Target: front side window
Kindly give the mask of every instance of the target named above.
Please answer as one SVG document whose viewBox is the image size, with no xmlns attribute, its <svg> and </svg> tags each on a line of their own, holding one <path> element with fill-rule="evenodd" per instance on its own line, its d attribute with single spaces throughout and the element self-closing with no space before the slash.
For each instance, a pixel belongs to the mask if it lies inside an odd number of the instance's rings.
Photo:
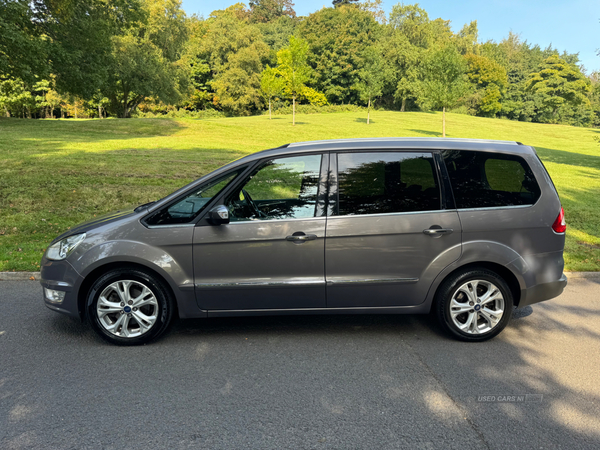
<svg viewBox="0 0 600 450">
<path fill-rule="evenodd" d="M 457 208 L 477 208 L 531 205 L 535 203 L 540 196 L 540 188 L 530 168 L 520 156 L 472 151 L 444 151 L 443 156 L 450 179 Z"/>
<path fill-rule="evenodd" d="M 338 167 L 339 215 L 382 214 L 404 212 L 441 210 L 440 191 L 432 153 L 408 152 L 380 152 L 376 153 L 338 153 Z"/>
<path fill-rule="evenodd" d="M 156 212 L 146 219 L 147 225 L 160 225 L 183 224 L 193 221 L 213 198 L 235 179 L 244 169 L 239 169 L 209 181 L 196 188 L 190 193 L 178 201 Z"/>
<path fill-rule="evenodd" d="M 231 222 L 242 221 L 305 218 L 315 217 L 316 211 L 320 169 L 321 165 L 321 155 L 304 155 L 302 156 L 282 158 L 271 160 L 261 165 L 240 188 L 235 190 L 226 201 L 226 205 L 229 209 Z"/>
</svg>

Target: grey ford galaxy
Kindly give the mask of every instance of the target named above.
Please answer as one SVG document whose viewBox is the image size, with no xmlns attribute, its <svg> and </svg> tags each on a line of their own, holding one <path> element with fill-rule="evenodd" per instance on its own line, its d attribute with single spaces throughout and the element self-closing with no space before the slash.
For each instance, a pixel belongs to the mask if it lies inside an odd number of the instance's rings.
<svg viewBox="0 0 600 450">
<path fill-rule="evenodd" d="M 291 144 L 247 156 L 209 174 L 158 201 L 79 225 L 52 241 L 42 260 L 42 283 L 45 303 L 50 309 L 82 319 L 87 318 L 96 332 L 109 342 L 126 345 L 146 343 L 164 332 L 174 317 L 187 318 L 250 315 L 297 314 L 413 314 L 434 312 L 443 328 L 452 336 L 467 341 L 481 341 L 497 335 L 508 323 L 513 309 L 559 296 L 566 285 L 563 256 L 566 225 L 559 197 L 549 176 L 533 148 L 517 142 L 421 138 L 383 138 L 306 142 Z"/>
</svg>

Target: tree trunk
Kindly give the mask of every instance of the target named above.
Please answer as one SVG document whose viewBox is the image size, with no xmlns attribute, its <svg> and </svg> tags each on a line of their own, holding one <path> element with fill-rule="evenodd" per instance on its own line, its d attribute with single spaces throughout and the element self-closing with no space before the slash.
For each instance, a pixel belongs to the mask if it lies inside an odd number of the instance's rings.
<svg viewBox="0 0 600 450">
<path fill-rule="evenodd" d="M 371 100 L 369 97 L 368 105 L 368 109 L 367 124 L 371 123 L 370 122 L 370 110 L 371 104 Z"/>
<path fill-rule="evenodd" d="M 271 99 L 269 99 L 269 118 L 271 121 L 272 116 L 271 118 Z"/>
<path fill-rule="evenodd" d="M 295 96 L 293 96 L 293 126 L 295 126 Z"/>
<path fill-rule="evenodd" d="M 405 112 L 406 100 L 406 98 L 402 98 L 401 110 L 399 111 L 404 112 Z"/>
<path fill-rule="evenodd" d="M 442 137 L 446 138 L 446 130 L 445 113 L 445 105 L 443 108 L 443 135 Z"/>
<path fill-rule="evenodd" d="M 124 90 L 123 99 L 123 118 L 127 118 L 128 116 L 128 100 L 129 92 L 125 91 Z"/>
<path fill-rule="evenodd" d="M 98 108 L 99 118 L 102 119 L 102 110 L 100 105 L 99 103 Z"/>
</svg>

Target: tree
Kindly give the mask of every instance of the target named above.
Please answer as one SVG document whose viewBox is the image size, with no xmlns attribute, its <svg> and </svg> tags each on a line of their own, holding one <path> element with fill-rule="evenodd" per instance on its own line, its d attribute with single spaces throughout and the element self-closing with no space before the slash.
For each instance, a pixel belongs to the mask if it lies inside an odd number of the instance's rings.
<svg viewBox="0 0 600 450">
<path fill-rule="evenodd" d="M 360 9 L 367 12 L 372 15 L 372 16 L 378 23 L 383 24 L 387 23 L 386 14 L 383 8 L 383 0 L 366 0 L 357 5 Z"/>
<path fill-rule="evenodd" d="M 360 81 L 358 85 L 358 89 L 362 100 L 368 103 L 367 125 L 370 123 L 370 111 L 372 100 L 382 94 L 383 80 L 384 76 L 383 63 L 381 55 L 378 49 L 371 47 L 365 53 L 365 65 L 359 72 Z"/>
<path fill-rule="evenodd" d="M 113 36 L 111 40 L 112 54 L 107 68 L 108 78 L 106 83 L 86 98 L 90 98 L 100 95 L 109 98 L 112 112 L 123 118 L 129 117 L 142 101 L 147 97 L 173 104 L 181 98 L 181 94 L 188 90 L 189 76 L 189 69 L 180 58 L 187 33 L 184 26 L 186 18 L 181 8 L 181 0 L 144 0 L 145 21 L 129 29 L 125 34 Z"/>
<path fill-rule="evenodd" d="M 189 38 L 189 31 L 186 15 L 182 8 L 182 4 L 181 0 L 143 0 L 145 9 L 147 13 L 147 22 L 140 27 L 140 34 L 149 40 L 161 50 L 163 57 L 169 61 L 173 62 L 181 59 L 183 49 Z"/>
<path fill-rule="evenodd" d="M 271 119 L 272 107 L 272 99 L 278 95 L 283 91 L 283 79 L 278 76 L 278 71 L 274 68 L 272 68 L 267 65 L 261 76 L 261 88 L 266 99 L 267 99 L 269 106 L 269 119 Z"/>
<path fill-rule="evenodd" d="M 25 0 L 0 0 L 0 80 L 19 79 L 34 83 L 36 76 L 46 76 L 50 70 L 47 54 L 48 47 L 46 41 L 42 39 L 40 27 L 34 22 L 34 14 L 30 7 L 30 2 Z"/>
<path fill-rule="evenodd" d="M 423 48 L 428 48 L 431 44 L 433 40 L 431 23 L 428 16 L 427 12 L 416 4 L 412 5 L 410 4 L 406 5 L 402 3 L 398 3 L 392 7 L 389 18 L 389 24 L 392 29 L 396 30 L 405 37 L 408 42 L 411 45 Z"/>
<path fill-rule="evenodd" d="M 454 38 L 455 44 L 459 53 L 463 55 L 472 54 L 477 54 L 479 49 L 478 40 L 478 32 L 477 21 L 472 21 L 467 25 L 466 23 L 463 27 L 457 34 Z"/>
<path fill-rule="evenodd" d="M 382 30 L 382 26 L 376 22 L 370 12 L 364 11 L 359 8 L 345 6 L 336 8 L 325 8 L 312 14 L 299 25 L 299 33 L 309 44 L 308 62 L 313 70 L 313 76 L 311 82 L 316 89 L 326 95 L 328 101 L 332 103 L 356 103 L 360 100 L 359 92 L 355 89 L 360 79 L 358 71 L 365 65 L 364 56 L 365 49 L 376 44 Z"/>
<path fill-rule="evenodd" d="M 477 115 L 493 117 L 501 110 L 502 106 L 500 100 L 508 81 L 506 71 L 501 65 L 485 57 L 472 54 L 464 56 L 467 63 L 467 76 L 470 82 L 474 85 L 478 100 L 475 106 Z"/>
<path fill-rule="evenodd" d="M 51 62 L 51 71 L 55 76 L 56 88 L 62 92 L 67 92 L 85 99 L 91 98 L 98 90 L 103 88 L 108 79 L 113 49 L 113 37 L 122 35 L 145 21 L 146 15 L 141 0 L 88 0 L 84 1 L 62 0 L 33 0 L 31 3 L 35 21 L 48 44 L 48 57 Z"/>
<path fill-rule="evenodd" d="M 261 108 L 262 104 L 261 97 L 261 86 L 262 56 L 266 54 L 266 49 L 262 55 L 258 52 L 256 47 L 250 46 L 240 49 L 229 57 L 228 61 L 214 79 L 212 84 L 221 107 L 227 111 L 235 115 L 246 115 Z"/>
<path fill-rule="evenodd" d="M 283 91 L 288 97 L 292 98 L 293 106 L 293 125 L 295 125 L 295 110 L 296 100 L 303 92 L 306 88 L 306 84 L 309 79 L 311 69 L 307 62 L 307 55 L 309 50 L 308 45 L 305 40 L 291 36 L 289 42 L 289 46 L 280 50 L 277 54 L 278 64 L 277 70 L 283 81 Z"/>
<path fill-rule="evenodd" d="M 250 21 L 254 23 L 266 23 L 271 22 L 285 16 L 291 18 L 296 18 L 296 13 L 293 8 L 294 2 L 290 0 L 249 0 L 250 14 Z"/>
<path fill-rule="evenodd" d="M 423 80 L 420 84 L 420 96 L 419 100 L 422 106 L 426 108 L 438 109 L 442 108 L 443 113 L 442 136 L 446 136 L 445 112 L 447 108 L 455 105 L 460 98 L 468 92 L 468 84 L 465 73 L 466 69 L 466 63 L 453 45 L 448 45 L 437 50 L 430 52 L 423 65 L 424 76 Z"/>
<path fill-rule="evenodd" d="M 48 103 L 48 107 L 50 111 L 50 117 L 54 117 L 54 110 L 60 107 L 60 117 L 64 117 L 63 109 L 64 109 L 66 103 L 66 99 L 53 89 L 50 89 L 46 95 L 46 102 Z"/>
<path fill-rule="evenodd" d="M 539 72 L 531 74 L 529 79 L 526 84 L 526 89 L 540 95 L 543 105 L 551 110 L 551 116 L 553 120 L 560 107 L 564 105 L 576 106 L 584 103 L 589 104 L 587 94 L 591 92 L 591 83 L 577 68 L 569 64 L 557 55 L 553 55 L 544 60 L 540 68 Z"/>
<path fill-rule="evenodd" d="M 347 6 L 356 4 L 359 0 L 333 0 L 332 3 L 334 7 Z"/>
<path fill-rule="evenodd" d="M 201 72 L 201 77 L 195 78 L 211 89 L 206 94 L 212 94 L 213 105 L 230 113 L 244 115 L 257 111 L 263 106 L 261 88 L 261 75 L 264 65 L 268 61 L 269 51 L 257 26 L 249 24 L 247 20 L 240 19 L 236 5 L 227 9 L 199 24 L 192 38 L 190 53 L 192 60 Z"/>
<path fill-rule="evenodd" d="M 270 60 L 276 65 L 276 53 L 282 48 L 288 45 L 289 41 L 289 37 L 296 34 L 298 20 L 285 16 L 281 16 L 273 21 L 266 23 L 260 23 L 256 25 L 258 27 L 262 34 L 264 42 L 266 43 L 270 50 Z"/>
</svg>

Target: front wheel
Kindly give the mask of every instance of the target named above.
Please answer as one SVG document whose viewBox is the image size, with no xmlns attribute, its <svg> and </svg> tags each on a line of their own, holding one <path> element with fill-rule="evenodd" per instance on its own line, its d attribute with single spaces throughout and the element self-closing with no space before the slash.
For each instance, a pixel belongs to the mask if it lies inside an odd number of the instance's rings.
<svg viewBox="0 0 600 450">
<path fill-rule="evenodd" d="M 484 269 L 473 269 L 460 272 L 450 277 L 442 283 L 436 296 L 435 312 L 441 326 L 454 337 L 461 340 L 474 342 L 487 340 L 499 334 L 507 325 L 511 317 L 513 306 L 513 296 L 505 281 L 497 273 Z"/>
<path fill-rule="evenodd" d="M 88 296 L 87 311 L 92 326 L 101 338 L 111 343 L 119 345 L 135 345 L 144 344 L 156 338 L 166 330 L 173 316 L 173 302 L 169 293 L 155 277 L 143 271 L 135 269 L 116 269 L 107 273 L 94 282 Z"/>
</svg>

